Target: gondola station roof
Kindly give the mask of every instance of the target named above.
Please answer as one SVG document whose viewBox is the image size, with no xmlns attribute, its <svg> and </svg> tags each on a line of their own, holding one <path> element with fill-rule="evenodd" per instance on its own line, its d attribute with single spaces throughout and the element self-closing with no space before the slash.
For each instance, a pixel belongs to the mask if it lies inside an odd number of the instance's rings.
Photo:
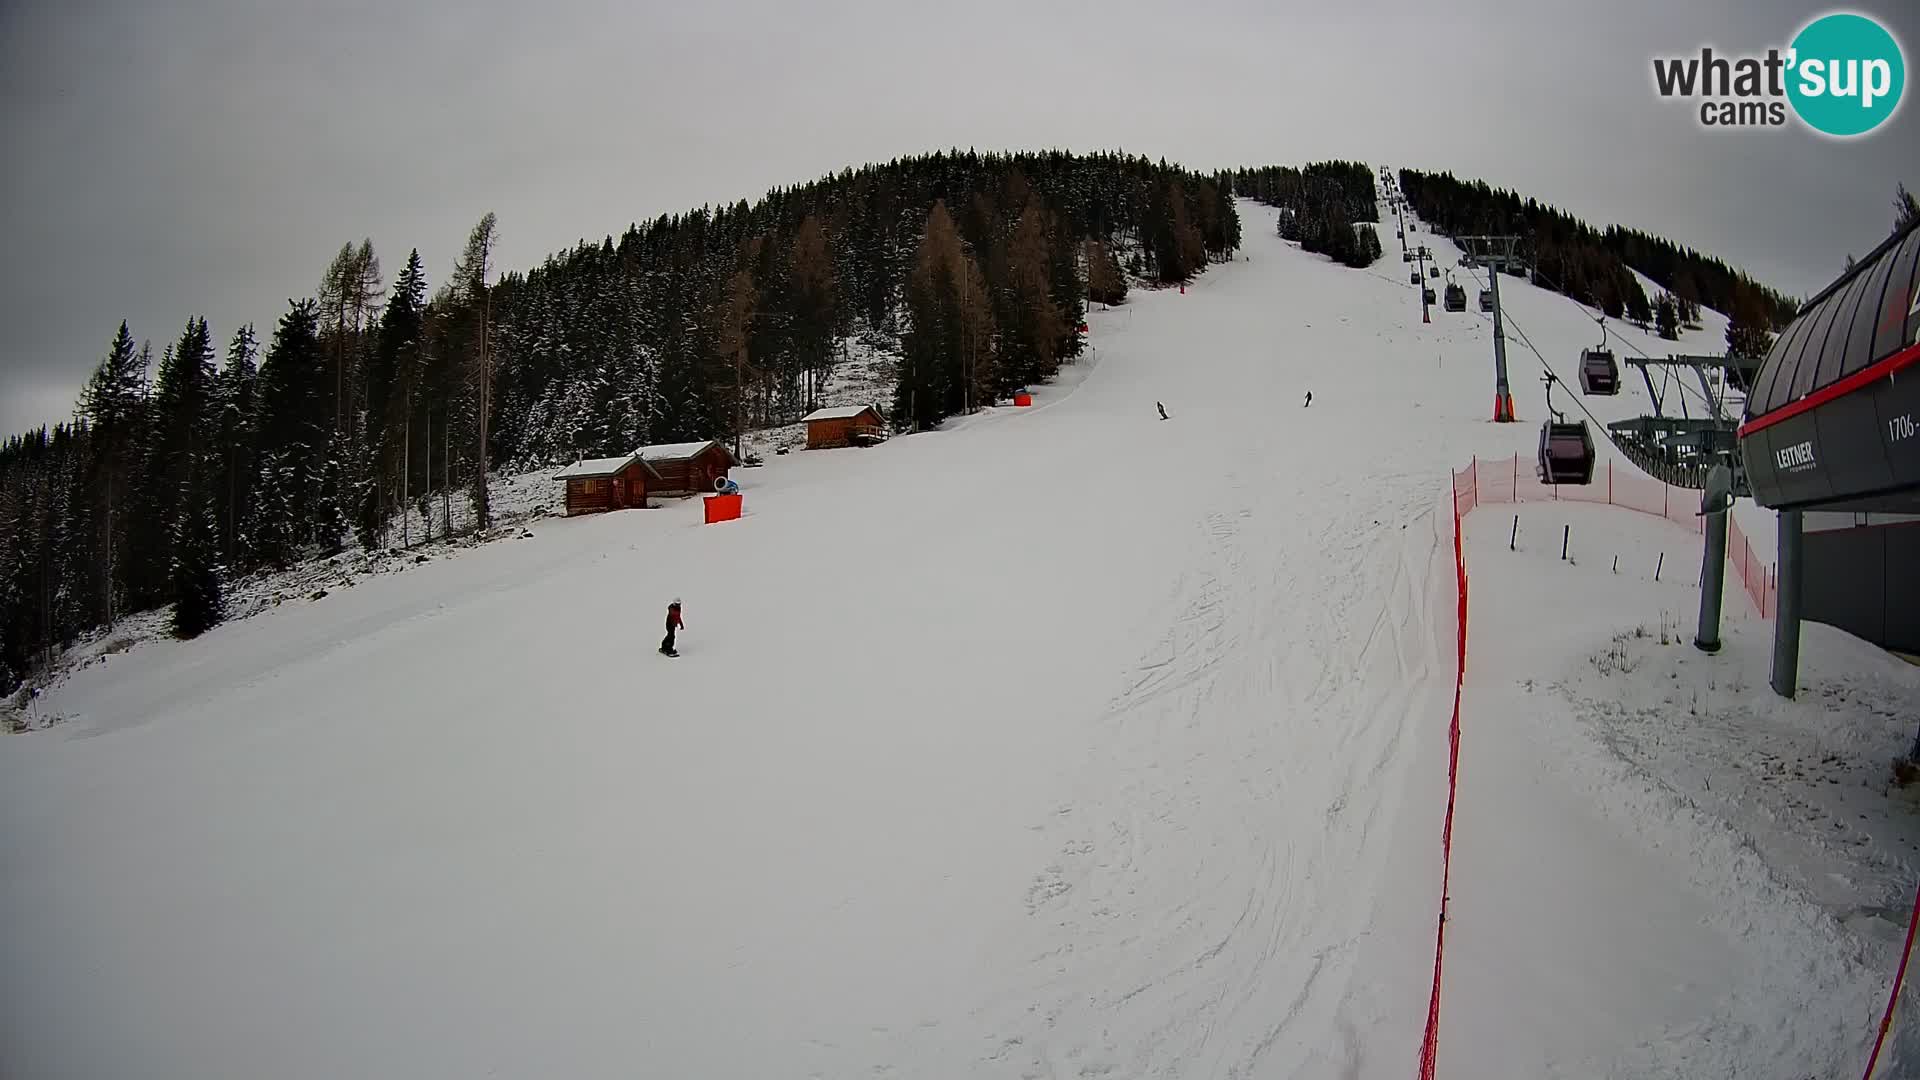
<svg viewBox="0 0 1920 1080">
<path fill-rule="evenodd" d="M 1897 233 L 1806 304 L 1788 328 L 1779 335 L 1754 380 L 1739 435 L 1747 477 L 1756 501 L 1771 508 L 1920 513 L 1920 326 L 1920 222 Z"/>
</svg>

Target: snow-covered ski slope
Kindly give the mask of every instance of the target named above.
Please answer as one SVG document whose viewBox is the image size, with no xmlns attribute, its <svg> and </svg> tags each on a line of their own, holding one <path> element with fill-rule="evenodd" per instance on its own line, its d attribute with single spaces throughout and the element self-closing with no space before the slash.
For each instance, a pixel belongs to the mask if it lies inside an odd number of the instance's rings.
<svg viewBox="0 0 1920 1080">
<path fill-rule="evenodd" d="M 695 504 L 533 524 L 533 533 L 217 629 L 196 643 L 152 643 L 75 674 L 45 704 L 71 720 L 47 732 L 0 741 L 1 1065 L 17 1077 L 982 1076 L 1404 1077 L 1413 1069 L 1429 981 L 1445 774 L 1450 582 L 1429 573 L 1449 465 L 1531 449 L 1541 409 L 1514 355 L 1522 425 L 1492 425 L 1487 330 L 1478 313 L 1421 315 L 1396 249 L 1369 272 L 1346 270 L 1277 240 L 1272 211 L 1243 202 L 1246 252 L 1185 290 L 1150 293 L 1089 317 L 1098 357 L 1028 409 L 1002 409 L 873 449 L 796 453 L 741 473 L 747 516 L 706 528 Z M 1502 288 L 1519 324 L 1569 379 L 1593 324 L 1569 301 L 1515 284 Z M 680 661 L 655 656 L 667 600 L 686 602 Z"/>
</svg>

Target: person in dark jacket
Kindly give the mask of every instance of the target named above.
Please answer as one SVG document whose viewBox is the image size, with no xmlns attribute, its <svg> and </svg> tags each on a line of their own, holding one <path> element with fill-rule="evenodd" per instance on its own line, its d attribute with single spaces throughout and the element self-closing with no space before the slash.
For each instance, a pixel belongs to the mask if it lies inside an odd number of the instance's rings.
<svg viewBox="0 0 1920 1080">
<path fill-rule="evenodd" d="M 681 615 L 681 602 L 677 597 L 669 604 L 665 624 L 666 633 L 659 650 L 663 655 L 678 656 L 675 646 L 676 630 L 685 628 Z"/>
<path fill-rule="evenodd" d="M 1303 408 L 1304 407 L 1310 407 L 1313 396 L 1311 391 L 1307 391 Z"/>
<path fill-rule="evenodd" d="M 1156 406 L 1159 412 L 1159 418 L 1163 420 L 1169 419 L 1168 415 L 1162 403 L 1156 401 Z"/>
</svg>

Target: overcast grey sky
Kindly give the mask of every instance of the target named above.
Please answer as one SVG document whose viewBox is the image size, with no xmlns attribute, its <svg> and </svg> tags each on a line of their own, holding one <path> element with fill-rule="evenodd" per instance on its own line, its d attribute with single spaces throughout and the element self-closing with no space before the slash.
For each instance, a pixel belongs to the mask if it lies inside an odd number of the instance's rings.
<svg viewBox="0 0 1920 1080">
<path fill-rule="evenodd" d="M 1813 291 L 1886 234 L 1895 180 L 1920 188 L 1920 129 L 1912 101 L 1873 137 L 1841 144 L 1798 129 L 1710 135 L 1687 106 L 1655 99 L 1650 57 L 1777 46 L 1821 6 L 1770 1 L 1326 0 L 1322 3 L 992 0 L 709 0 L 691 3 L 465 0 L 296 4 L 280 0 L 0 0 L 0 190 L 8 249 L 0 270 L 0 433 L 63 418 L 122 317 L 159 352 L 193 314 L 207 315 L 219 340 L 251 320 L 266 338 L 289 297 L 308 296 L 341 242 L 370 236 L 390 278 L 416 245 L 438 285 L 474 221 L 489 208 L 499 214 L 498 267 L 523 269 L 581 237 L 598 239 L 638 219 L 744 197 L 850 165 L 946 147 L 1126 149 L 1204 169 L 1339 157 L 1458 172 L 1550 201 L 1592 222 L 1633 224 L 1716 254 L 1797 295 Z M 1854 5 L 1894 29 L 1914 64 L 1920 14 L 1910 2 Z"/>
</svg>

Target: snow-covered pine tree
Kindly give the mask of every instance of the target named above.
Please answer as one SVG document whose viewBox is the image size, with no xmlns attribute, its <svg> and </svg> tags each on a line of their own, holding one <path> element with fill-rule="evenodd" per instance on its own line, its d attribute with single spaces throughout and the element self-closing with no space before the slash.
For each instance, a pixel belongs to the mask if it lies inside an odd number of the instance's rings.
<svg viewBox="0 0 1920 1080">
<path fill-rule="evenodd" d="M 280 320 L 259 375 L 259 428 L 255 526 L 252 556 L 262 563 L 287 566 L 314 537 L 331 429 L 333 400 L 331 378 L 318 333 L 318 310 L 311 300 L 294 301 Z"/>
<path fill-rule="evenodd" d="M 224 570 L 219 557 L 218 528 L 210 502 L 194 483 L 183 495 L 184 506 L 174 534 L 172 577 L 174 600 L 171 629 L 174 636 L 185 639 L 196 637 L 218 624 L 225 617 Z"/>
<path fill-rule="evenodd" d="M 129 591 L 128 544 L 136 501 L 131 497 L 141 454 L 141 440 L 146 428 L 145 371 L 126 322 L 122 321 L 107 353 L 85 388 L 77 412 L 87 420 L 91 433 L 92 503 L 89 516 L 93 526 L 86 544 L 90 557 L 95 603 L 101 619 L 111 622 L 124 611 Z"/>
<path fill-rule="evenodd" d="M 1666 340 L 1677 340 L 1679 324 L 1677 302 L 1671 295 L 1663 292 L 1656 301 L 1654 308 L 1654 321 L 1659 337 Z"/>
<path fill-rule="evenodd" d="M 245 324 L 236 332 L 229 346 L 226 364 L 217 379 L 219 414 L 216 442 L 216 489 L 214 494 L 220 526 L 220 550 L 223 563 L 232 569 L 242 565 L 246 548 L 241 528 L 248 519 L 255 469 L 254 455 L 257 439 L 258 401 L 257 340 L 252 324 Z"/>
</svg>

